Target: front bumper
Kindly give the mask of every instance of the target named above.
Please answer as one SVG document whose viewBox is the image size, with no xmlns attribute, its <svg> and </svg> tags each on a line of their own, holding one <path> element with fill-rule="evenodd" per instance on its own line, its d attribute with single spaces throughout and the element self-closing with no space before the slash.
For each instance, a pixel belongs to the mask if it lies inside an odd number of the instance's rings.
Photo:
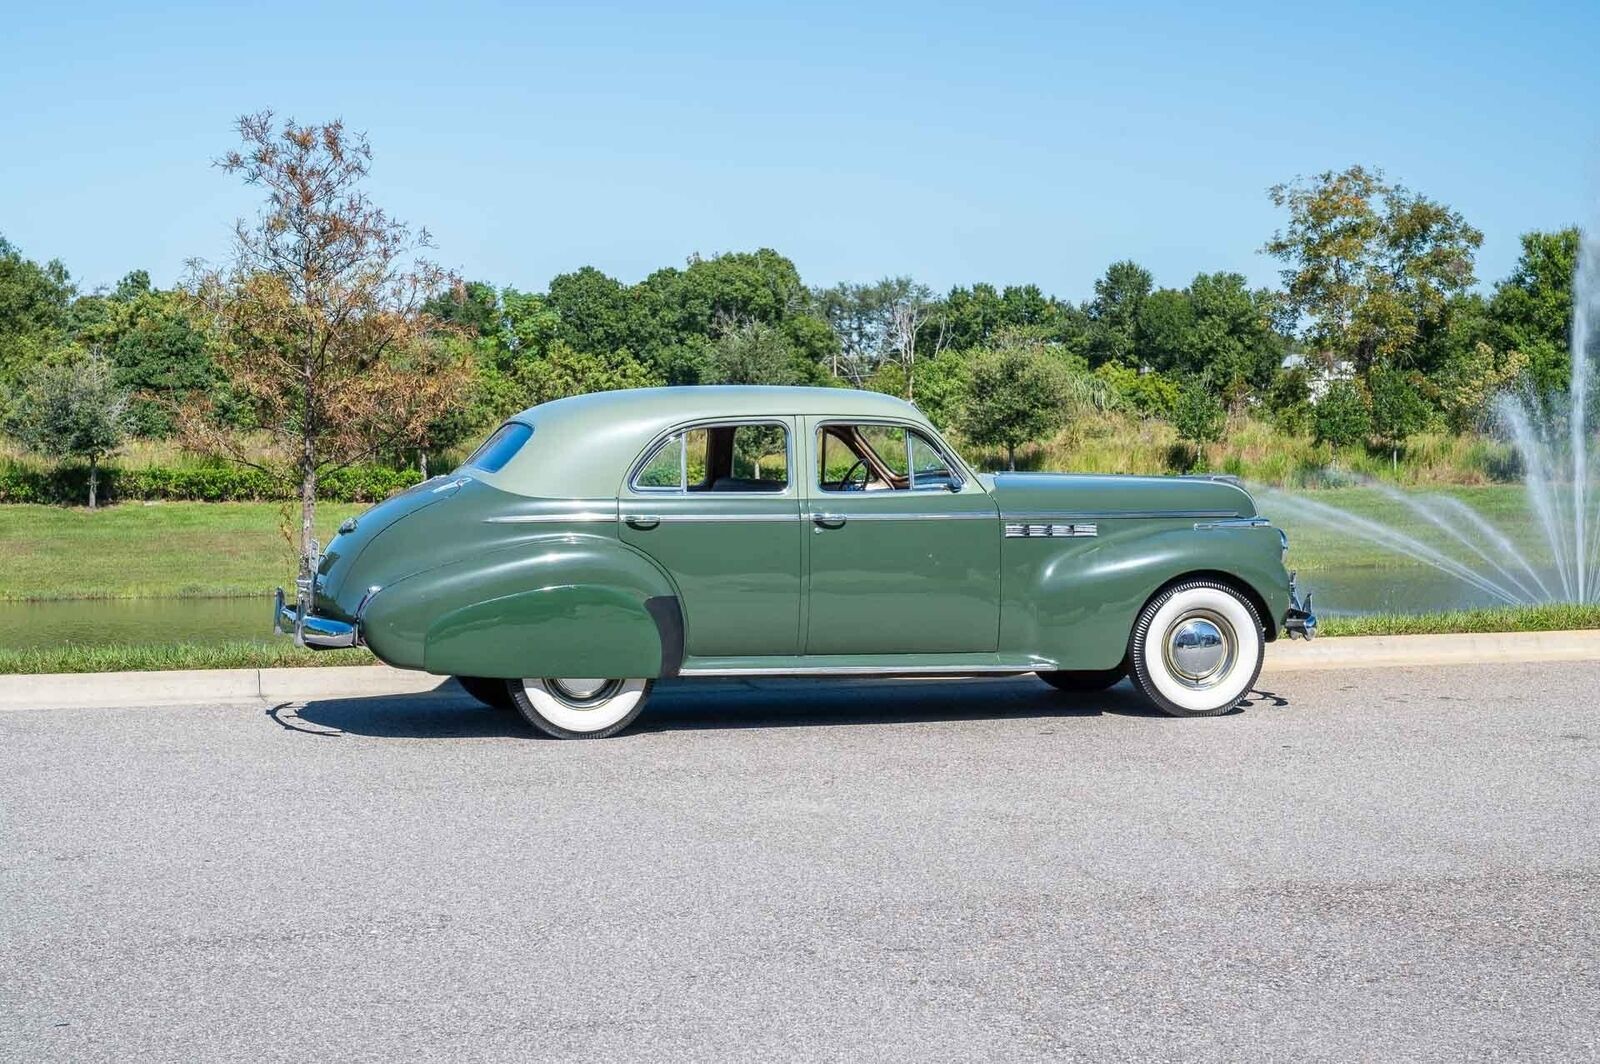
<svg viewBox="0 0 1600 1064">
<path fill-rule="evenodd" d="M 275 594 L 273 629 L 276 634 L 292 636 L 298 646 L 313 649 L 343 648 L 361 645 L 359 625 L 318 616 L 310 611 L 311 589 L 309 580 L 303 578 L 297 581 L 297 591 L 294 603 L 290 605 L 282 588 L 277 588 Z"/>
<path fill-rule="evenodd" d="M 1296 574 L 1291 573 L 1289 584 L 1290 604 L 1285 616 L 1283 627 L 1290 639 L 1298 636 L 1307 640 L 1315 638 L 1317 631 L 1317 619 L 1312 609 L 1312 595 L 1308 593 L 1302 602 L 1297 585 Z"/>
</svg>

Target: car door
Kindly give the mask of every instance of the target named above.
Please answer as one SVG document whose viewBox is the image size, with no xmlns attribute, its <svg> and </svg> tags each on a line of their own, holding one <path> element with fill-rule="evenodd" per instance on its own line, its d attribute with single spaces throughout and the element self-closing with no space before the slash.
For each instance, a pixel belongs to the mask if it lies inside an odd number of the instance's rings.
<svg viewBox="0 0 1600 1064">
<path fill-rule="evenodd" d="M 982 486 L 962 472 L 943 446 L 913 423 L 806 418 L 808 460 L 805 535 L 808 549 L 805 654 L 816 655 L 994 652 L 998 641 L 1000 536 L 997 506 Z M 839 453 L 829 448 L 847 435 L 854 441 Z"/>
<path fill-rule="evenodd" d="M 798 654 L 801 595 L 801 549 L 800 496 L 794 452 L 795 418 L 775 417 L 687 424 L 657 441 L 636 465 L 620 495 L 620 538 L 660 563 L 677 585 L 684 617 L 686 654 L 699 657 Z"/>
</svg>

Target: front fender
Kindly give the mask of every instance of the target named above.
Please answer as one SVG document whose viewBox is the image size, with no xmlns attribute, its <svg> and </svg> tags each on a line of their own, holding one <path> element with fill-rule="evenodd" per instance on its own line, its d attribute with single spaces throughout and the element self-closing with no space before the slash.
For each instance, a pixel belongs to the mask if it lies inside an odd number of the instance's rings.
<svg viewBox="0 0 1600 1064">
<path fill-rule="evenodd" d="M 1199 530 L 1190 522 L 1154 529 L 1135 521 L 1120 529 L 1107 521 L 1098 538 L 1061 540 L 1017 539 L 1006 540 L 1006 607 L 1002 622 L 1002 645 L 1055 662 L 1063 669 L 1110 669 L 1122 662 L 1137 613 L 1157 590 L 1181 577 L 1206 575 L 1240 584 L 1258 599 L 1269 638 L 1275 637 L 1277 624 L 1288 607 L 1288 583 L 1277 530 L 1267 526 Z"/>
<path fill-rule="evenodd" d="M 614 539 L 594 535 L 562 534 L 524 540 L 515 546 L 422 572 L 386 587 L 373 598 L 362 618 L 362 636 L 376 655 L 392 665 L 443 674 L 499 677 L 560 676 L 652 677 L 675 672 L 681 655 L 681 614 L 672 584 L 652 562 Z"/>
</svg>

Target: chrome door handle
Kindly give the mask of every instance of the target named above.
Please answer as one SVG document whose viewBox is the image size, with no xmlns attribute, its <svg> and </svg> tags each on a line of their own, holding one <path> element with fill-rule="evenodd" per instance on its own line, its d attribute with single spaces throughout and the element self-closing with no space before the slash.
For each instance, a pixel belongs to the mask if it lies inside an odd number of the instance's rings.
<svg viewBox="0 0 1600 1064">
<path fill-rule="evenodd" d="M 846 515 L 827 513 L 817 513 L 812 515 L 813 522 L 818 526 L 817 530 L 842 528 L 846 523 Z"/>
<path fill-rule="evenodd" d="M 659 516 L 634 514 L 625 516 L 624 521 L 631 527 L 638 530 L 650 530 L 655 528 L 659 525 L 661 520 Z"/>
</svg>

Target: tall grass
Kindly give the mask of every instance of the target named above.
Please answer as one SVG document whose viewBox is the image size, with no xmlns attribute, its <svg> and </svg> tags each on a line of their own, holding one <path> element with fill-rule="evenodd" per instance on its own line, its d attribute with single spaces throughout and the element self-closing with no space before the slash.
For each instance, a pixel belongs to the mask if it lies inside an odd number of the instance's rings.
<svg viewBox="0 0 1600 1064">
<path fill-rule="evenodd" d="M 1174 428 L 1164 421 L 1137 418 L 1118 411 L 1082 416 L 1048 441 L 1024 446 L 1017 453 L 1018 469 L 1094 473 L 1168 474 L 1190 472 L 1226 473 L 1259 483 L 1302 489 L 1329 486 L 1353 478 L 1372 478 L 1407 486 L 1479 485 L 1514 481 L 1520 473 L 1512 448 L 1501 442 L 1482 436 L 1427 433 L 1411 437 L 1395 465 L 1388 451 L 1372 450 L 1360 445 L 1340 448 L 1317 443 L 1308 436 L 1287 435 L 1266 421 L 1250 417 L 1231 418 L 1221 441 L 1196 447 L 1179 440 Z M 968 447 L 965 453 L 982 470 L 1004 469 L 1005 458 L 1003 450 Z"/>
</svg>

